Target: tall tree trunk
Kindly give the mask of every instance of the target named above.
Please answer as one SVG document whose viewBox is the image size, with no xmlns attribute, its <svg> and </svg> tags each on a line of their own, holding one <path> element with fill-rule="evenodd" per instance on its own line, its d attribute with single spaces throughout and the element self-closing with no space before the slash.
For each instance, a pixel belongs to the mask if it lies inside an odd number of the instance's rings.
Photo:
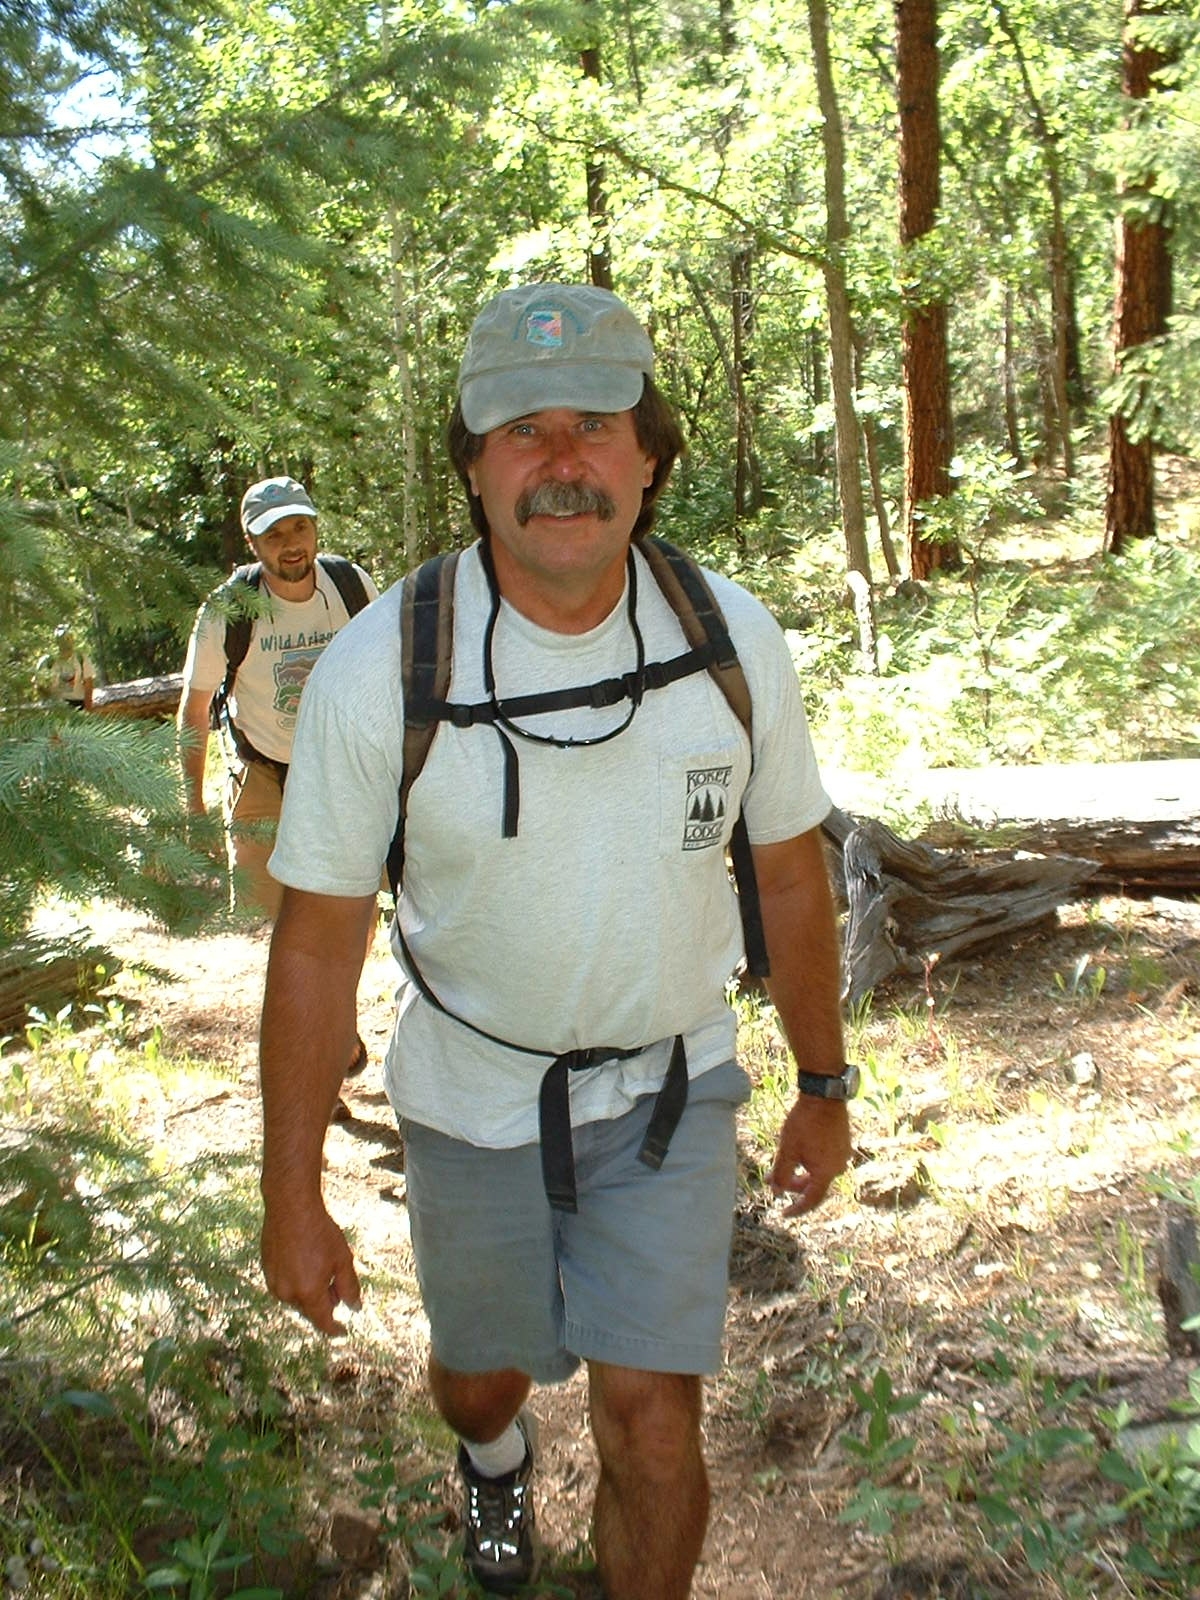
<svg viewBox="0 0 1200 1600">
<path fill-rule="evenodd" d="M 1171 302 L 1170 220 L 1165 200 L 1155 195 L 1155 174 L 1144 169 L 1130 173 L 1123 187 L 1124 199 L 1117 235 L 1114 335 L 1116 371 L 1120 374 L 1126 353 L 1164 333 Z M 1127 403 L 1110 417 L 1105 543 L 1110 553 L 1120 554 L 1130 539 L 1154 536 L 1156 529 L 1154 482 L 1154 408 L 1148 380 L 1141 380 Z M 1163 8 L 1140 0 L 1126 0 L 1126 31 L 1123 62 L 1123 93 L 1132 101 L 1147 101 L 1156 90 L 1154 76 L 1168 60 L 1163 54 L 1138 42 L 1137 18 L 1160 13 Z M 1135 125 L 1137 106 L 1133 106 L 1126 125 Z"/>
<path fill-rule="evenodd" d="M 807 336 L 808 371 L 811 397 L 811 407 L 814 412 L 818 411 L 824 403 L 827 377 L 824 343 L 814 328 Z M 828 452 L 825 432 L 813 431 L 811 437 L 812 462 L 814 475 L 822 479 L 828 475 Z"/>
<path fill-rule="evenodd" d="M 735 415 L 735 507 L 739 521 L 752 517 L 761 509 L 761 475 L 755 444 L 755 421 L 752 398 L 754 308 L 753 303 L 753 281 L 754 247 L 748 244 L 730 257 L 732 349 L 732 390 Z"/>
<path fill-rule="evenodd" d="M 901 570 L 891 532 L 890 520 L 883 488 L 876 429 L 870 415 L 862 415 L 860 422 L 874 510 L 877 522 L 880 542 L 890 579 L 894 581 L 900 578 Z M 855 371 L 855 391 L 860 391 L 863 360 L 861 339 L 856 330 L 854 337 Z"/>
<path fill-rule="evenodd" d="M 1032 119 L 1035 136 L 1044 160 L 1051 214 L 1050 238 L 1048 242 L 1053 354 L 1051 376 L 1059 444 L 1066 478 L 1074 477 L 1074 458 L 1071 422 L 1070 389 L 1071 339 L 1071 287 L 1063 201 L 1059 136 L 1051 128 L 1028 68 L 1021 41 L 1003 4 L 995 4 L 994 11 L 998 22 L 1012 45 Z"/>
<path fill-rule="evenodd" d="M 958 564 L 957 545 L 922 538 L 922 508 L 929 502 L 949 496 L 953 487 L 949 469 L 953 454 L 946 307 L 941 298 L 930 296 L 912 248 L 935 228 L 939 199 L 940 167 L 937 16 L 936 0 L 896 0 L 897 76 L 900 134 L 900 239 L 903 253 L 911 258 L 902 269 L 907 282 L 902 330 L 902 374 L 905 439 L 905 517 L 912 576 L 925 579 L 938 567 Z"/>
<path fill-rule="evenodd" d="M 738 476 L 742 445 L 743 417 L 740 396 L 741 388 L 735 355 L 709 302 L 704 286 L 691 269 L 684 264 L 680 270 L 691 291 L 699 313 L 708 331 L 725 377 L 726 387 L 734 405 L 737 442 L 735 452 L 734 519 L 734 536 L 739 550 L 745 551 L 745 532 L 740 511 Z"/>
<path fill-rule="evenodd" d="M 1003 320 L 1002 385 L 1006 434 L 1009 452 L 1015 469 L 1020 470 L 1025 465 L 1020 436 L 1019 411 L 1017 394 L 1014 322 L 1014 296 L 1011 287 L 1006 286 L 1004 294 Z"/>
<path fill-rule="evenodd" d="M 843 132 L 829 52 L 828 15 L 825 0 L 808 0 L 808 20 L 823 128 L 826 235 L 823 269 L 830 332 L 831 378 L 834 398 L 837 475 L 847 570 L 865 578 L 868 603 L 872 605 L 870 560 L 867 546 L 859 448 L 859 431 L 854 395 L 853 330 L 844 266 L 844 250 L 850 231 L 845 202 L 845 152 Z M 863 656 L 869 653 L 862 641 Z"/>
<path fill-rule="evenodd" d="M 417 407 L 410 362 L 409 314 L 404 273 L 404 232 L 399 210 L 394 201 L 389 201 L 387 209 L 389 250 L 390 311 L 394 366 L 399 380 L 401 451 L 403 466 L 402 497 L 402 540 L 406 569 L 416 565 L 420 551 L 418 448 L 417 437 Z M 380 43 L 385 58 L 390 48 L 390 28 L 387 0 L 383 0 L 380 15 Z"/>
<path fill-rule="evenodd" d="M 604 164 L 592 156 L 588 156 L 585 167 L 587 207 L 590 229 L 588 262 L 589 280 L 593 286 L 613 290 L 611 249 L 611 234 L 607 190 L 607 176 Z M 598 84 L 601 80 L 601 56 L 599 42 L 580 49 L 580 64 L 584 77 Z M 583 0 L 584 16 L 589 25 L 599 27 L 593 15 L 594 0 Z"/>
<path fill-rule="evenodd" d="M 731 331 L 728 367 L 735 428 L 735 466 L 734 503 L 739 532 L 739 545 L 744 541 L 740 526 L 761 509 L 761 471 L 757 456 L 752 376 L 754 368 L 753 342 L 754 322 L 753 273 L 756 252 L 753 242 L 734 243 L 729 259 Z M 738 44 L 733 0 L 718 0 L 718 32 L 723 70 L 727 73 Z M 739 104 L 732 100 L 721 118 L 715 134 L 715 145 L 723 155 L 728 149 L 742 115 Z"/>
</svg>

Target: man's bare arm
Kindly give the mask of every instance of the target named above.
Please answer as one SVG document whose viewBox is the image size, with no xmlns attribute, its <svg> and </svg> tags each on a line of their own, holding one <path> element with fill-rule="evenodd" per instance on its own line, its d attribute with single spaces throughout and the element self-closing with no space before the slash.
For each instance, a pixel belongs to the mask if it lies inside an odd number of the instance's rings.
<svg viewBox="0 0 1200 1600">
<path fill-rule="evenodd" d="M 260 1048 L 263 1125 L 262 1191 L 264 1203 L 262 1262 L 268 1286 L 278 1299 L 296 1307 L 315 1327 L 330 1334 L 344 1331 L 333 1315 L 338 1302 L 357 1308 L 360 1288 L 348 1243 L 325 1208 L 321 1180 L 324 1139 L 346 1065 L 356 1041 L 356 996 L 369 926 L 376 913 L 376 897 L 333 897 L 286 888 L 273 933 L 264 1000 Z"/>
<path fill-rule="evenodd" d="M 181 701 L 177 717 L 177 728 L 190 736 L 180 744 L 180 762 L 183 776 L 187 809 L 192 815 L 203 815 L 205 810 L 203 794 L 203 787 L 209 732 L 209 713 L 214 691 L 191 689 Z"/>
<path fill-rule="evenodd" d="M 791 1051 L 801 1071 L 837 1075 L 845 1060 L 840 1004 L 840 953 L 836 921 L 819 828 L 792 839 L 752 849 L 771 969 L 767 987 Z M 820 1203 L 834 1179 L 848 1164 L 851 1149 L 847 1108 L 844 1102 L 799 1095 L 784 1124 L 771 1180 L 777 1192 L 794 1194 L 787 1215 L 808 1211 Z"/>
</svg>

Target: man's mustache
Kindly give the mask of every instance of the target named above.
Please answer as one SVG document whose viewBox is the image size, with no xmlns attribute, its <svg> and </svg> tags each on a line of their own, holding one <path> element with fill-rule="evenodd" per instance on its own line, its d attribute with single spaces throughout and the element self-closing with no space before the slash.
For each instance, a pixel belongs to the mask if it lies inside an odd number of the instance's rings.
<svg viewBox="0 0 1200 1600">
<path fill-rule="evenodd" d="M 616 514 L 615 502 L 602 490 L 577 483 L 551 482 L 542 484 L 520 496 L 514 509 L 518 524 L 523 527 L 535 515 L 557 515 L 594 514 L 602 521 L 612 520 Z"/>
</svg>

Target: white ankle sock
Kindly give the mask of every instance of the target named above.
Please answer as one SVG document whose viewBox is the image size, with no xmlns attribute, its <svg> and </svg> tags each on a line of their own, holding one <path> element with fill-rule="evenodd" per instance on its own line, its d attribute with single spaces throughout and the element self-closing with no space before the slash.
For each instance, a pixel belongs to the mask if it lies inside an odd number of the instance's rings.
<svg viewBox="0 0 1200 1600">
<path fill-rule="evenodd" d="M 500 1477 L 520 1467 L 525 1458 L 527 1446 L 525 1436 L 515 1419 L 504 1432 L 494 1441 L 484 1444 L 463 1440 L 464 1448 L 477 1471 L 489 1478 Z"/>
</svg>

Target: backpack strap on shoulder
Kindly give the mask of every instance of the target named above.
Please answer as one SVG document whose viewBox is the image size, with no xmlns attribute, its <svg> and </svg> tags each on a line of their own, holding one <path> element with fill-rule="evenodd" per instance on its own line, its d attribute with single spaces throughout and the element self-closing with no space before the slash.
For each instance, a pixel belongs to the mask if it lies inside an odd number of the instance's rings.
<svg viewBox="0 0 1200 1600">
<path fill-rule="evenodd" d="M 225 613 L 224 651 L 226 663 L 225 677 L 215 694 L 210 706 L 210 725 L 214 731 L 219 731 L 223 721 L 228 718 L 228 706 L 238 671 L 248 652 L 254 618 L 249 602 L 251 594 L 257 594 L 261 584 L 262 568 L 260 563 L 254 562 L 238 566 L 216 592 L 216 599 Z"/>
<path fill-rule="evenodd" d="M 398 894 L 403 865 L 403 836 L 409 791 L 423 768 L 439 724 L 433 705 L 446 702 L 451 681 L 455 582 L 459 551 L 454 550 L 431 557 L 403 580 L 400 615 L 404 735 L 397 824 L 388 855 L 387 870 L 394 897 Z"/>
<path fill-rule="evenodd" d="M 353 617 L 369 603 L 365 587 L 354 563 L 340 555 L 320 554 L 316 558 L 320 568 L 328 574 L 338 591 L 349 617 Z"/>
<path fill-rule="evenodd" d="M 715 656 L 708 669 L 752 743 L 752 705 L 748 684 L 720 608 L 700 568 L 693 558 L 661 537 L 652 535 L 639 539 L 637 543 L 661 590 L 677 617 L 688 644 L 694 648 L 710 645 Z"/>
<path fill-rule="evenodd" d="M 659 536 L 649 535 L 636 541 L 664 596 L 675 612 L 686 640 L 694 649 L 709 645 L 714 655 L 708 670 L 753 745 L 752 702 L 748 683 L 722 612 L 698 564 L 688 555 Z M 750 841 L 743 813 L 739 812 L 730 841 L 730 857 L 738 889 L 747 971 L 755 977 L 768 977 L 770 968 Z"/>
</svg>

